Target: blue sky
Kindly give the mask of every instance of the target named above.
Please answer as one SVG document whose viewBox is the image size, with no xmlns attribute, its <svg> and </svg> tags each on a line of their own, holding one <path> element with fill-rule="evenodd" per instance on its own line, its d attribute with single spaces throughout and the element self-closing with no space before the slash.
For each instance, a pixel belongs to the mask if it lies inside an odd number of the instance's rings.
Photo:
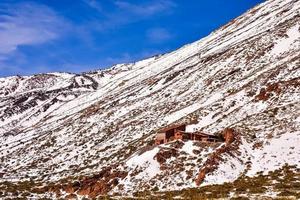
<svg viewBox="0 0 300 200">
<path fill-rule="evenodd" d="M 38 73 L 58 71 L 80 72 L 104 68 L 114 64 L 139 60 L 156 54 L 169 52 L 189 43 L 200 39 L 262 1 L 262 0 L 153 0 L 123 0 L 38 0 L 34 1 L 0 0 L 0 77 L 14 75 L 26 75 Z"/>
</svg>

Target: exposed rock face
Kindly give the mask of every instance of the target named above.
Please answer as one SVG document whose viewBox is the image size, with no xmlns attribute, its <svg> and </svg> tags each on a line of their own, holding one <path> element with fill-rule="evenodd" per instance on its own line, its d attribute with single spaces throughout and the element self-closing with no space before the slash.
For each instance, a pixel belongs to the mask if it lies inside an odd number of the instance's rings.
<svg viewBox="0 0 300 200">
<path fill-rule="evenodd" d="M 171 158 L 172 157 L 177 157 L 178 155 L 178 151 L 174 149 L 165 150 L 161 149 L 156 155 L 156 157 L 155 157 L 157 161 L 161 164 L 165 163 L 167 159 Z"/>
<path fill-rule="evenodd" d="M 235 134 L 234 129 L 230 128 L 226 128 L 222 133 L 222 135 L 225 141 L 226 146 L 230 145 L 235 139 Z"/>
<path fill-rule="evenodd" d="M 86 196 L 90 198 L 96 198 L 97 196 L 107 194 L 112 188 L 118 184 L 118 180 L 124 178 L 127 174 L 127 172 L 117 170 L 112 167 L 107 167 L 109 168 L 104 169 L 99 173 L 98 174 L 91 177 L 85 177 L 79 180 L 66 184 L 61 184 L 57 183 L 53 186 L 49 188 L 48 187 L 44 188 L 49 192 L 52 192 L 56 194 L 57 198 L 61 196 L 61 191 L 70 194 L 65 197 L 66 198 L 70 198 L 77 197 L 77 195 L 84 196 Z"/>
<path fill-rule="evenodd" d="M 69 200 L 73 200 L 77 199 L 77 195 L 73 194 L 68 194 L 70 195 L 65 196 L 65 199 Z"/>
<path fill-rule="evenodd" d="M 167 167 L 164 165 L 167 160 L 173 157 L 174 158 L 178 157 L 180 153 L 178 150 L 183 147 L 184 143 L 180 141 L 175 141 L 171 144 L 170 144 L 172 148 L 167 148 L 169 149 L 163 148 L 161 148 L 159 152 L 155 155 L 154 159 L 156 159 L 159 164 L 160 162 L 161 168 L 161 169 L 165 169 Z"/>
<path fill-rule="evenodd" d="M 225 139 L 225 145 L 219 148 L 213 153 L 211 154 L 203 165 L 199 172 L 198 176 L 195 181 L 198 186 L 203 182 L 207 174 L 211 173 L 216 169 L 217 169 L 219 164 L 224 160 L 224 155 L 227 154 L 231 156 L 235 156 L 234 155 L 237 151 L 239 149 L 239 145 L 241 145 L 241 139 L 240 134 L 235 131 L 234 129 L 230 128 L 226 128 L 222 133 Z"/>
<path fill-rule="evenodd" d="M 20 191 L 30 179 L 40 187 L 45 184 L 49 184 L 42 189 L 36 189 L 37 197 L 51 198 L 46 195 L 65 195 L 64 190 L 74 194 L 80 193 L 93 197 L 104 193 L 126 195 L 145 190 L 178 190 L 195 187 L 195 177 L 199 185 L 221 184 L 225 182 L 232 182 L 243 175 L 254 176 L 260 171 L 266 172 L 278 169 L 286 164 L 300 168 L 300 132 L 299 84 L 300 48 L 300 0 L 269 0 L 257 6 L 214 32 L 207 37 L 169 53 L 134 63 L 116 65 L 109 69 L 80 74 L 56 73 L 0 78 L 0 175 L 0 192 L 5 196 L 18 198 L 13 193 L 11 184 L 20 185 Z M 188 141 L 182 142 L 178 147 L 171 144 L 160 145 L 140 153 L 140 150 L 153 144 L 156 131 L 171 124 L 181 124 L 192 121 L 196 122 L 193 126 L 198 131 L 213 134 L 221 133 L 226 127 L 232 127 L 224 132 L 226 143 L 206 144 Z M 102 174 L 95 177 L 91 174 Z"/>
<path fill-rule="evenodd" d="M 71 185 L 73 190 L 73 194 L 75 190 L 76 191 L 78 195 L 87 196 L 90 198 L 94 198 L 100 195 L 103 195 L 108 193 L 112 188 L 118 184 L 118 180 L 124 178 L 127 174 L 127 172 L 115 171 L 111 171 L 111 169 L 107 169 L 98 175 L 91 178 L 87 178 L 79 181 L 77 185 L 74 185 L 74 183 Z"/>
</svg>

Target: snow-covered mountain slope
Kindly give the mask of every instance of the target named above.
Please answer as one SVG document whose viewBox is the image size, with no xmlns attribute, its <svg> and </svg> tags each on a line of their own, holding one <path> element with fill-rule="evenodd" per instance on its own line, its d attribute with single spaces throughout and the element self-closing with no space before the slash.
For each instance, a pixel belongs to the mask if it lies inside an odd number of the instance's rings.
<svg viewBox="0 0 300 200">
<path fill-rule="evenodd" d="M 50 197 L 72 195 L 95 197 L 102 194 L 130 195 L 138 191 L 167 191 L 236 181 L 243 176 L 253 177 L 261 170 L 265 174 L 288 165 L 300 168 L 300 77 L 300 0 L 270 0 L 261 4 L 202 39 L 170 53 L 154 57 L 134 63 L 117 65 L 109 69 L 81 74 L 56 73 L 42 74 L 24 77 L 18 76 L 0 79 L 0 189 L 3 195 L 17 196 L 29 191 Z M 179 141 L 165 145 L 153 146 L 156 132 L 161 128 L 174 124 L 187 123 L 198 121 L 188 128 L 212 134 L 218 134 L 230 126 L 235 133 L 234 142 L 229 144 L 221 143 L 211 144 L 189 141 Z M 23 186 L 30 180 L 30 187 Z M 12 188 L 20 192 L 14 194 Z"/>
</svg>

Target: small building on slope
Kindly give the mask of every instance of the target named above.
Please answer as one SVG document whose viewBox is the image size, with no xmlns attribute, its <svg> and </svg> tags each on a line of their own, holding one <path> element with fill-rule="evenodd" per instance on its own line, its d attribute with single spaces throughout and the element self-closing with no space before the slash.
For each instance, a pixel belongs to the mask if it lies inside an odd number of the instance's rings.
<svg viewBox="0 0 300 200">
<path fill-rule="evenodd" d="M 176 125 L 162 129 L 157 133 L 155 141 L 155 144 L 158 145 L 170 142 L 174 140 L 192 140 L 204 142 L 219 142 L 220 140 L 220 138 L 216 136 L 207 134 L 200 132 L 186 132 L 186 125 L 184 124 L 182 125 Z"/>
</svg>

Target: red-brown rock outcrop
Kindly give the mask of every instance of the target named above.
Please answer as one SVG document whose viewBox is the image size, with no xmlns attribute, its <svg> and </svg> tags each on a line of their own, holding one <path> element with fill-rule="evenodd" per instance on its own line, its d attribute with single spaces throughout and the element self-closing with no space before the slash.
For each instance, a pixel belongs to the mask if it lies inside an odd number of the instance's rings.
<svg viewBox="0 0 300 200">
<path fill-rule="evenodd" d="M 226 153 L 229 153 L 238 149 L 241 142 L 240 136 L 239 135 L 234 129 L 230 128 L 227 128 L 223 130 L 222 135 L 224 137 L 225 141 L 225 145 L 220 148 L 218 148 L 215 152 L 211 154 L 204 164 L 202 168 L 200 169 L 197 177 L 195 181 L 196 185 L 200 185 L 204 180 L 207 174 L 212 172 L 217 169 L 217 168 L 221 161 L 223 161 L 222 155 Z"/>
</svg>

